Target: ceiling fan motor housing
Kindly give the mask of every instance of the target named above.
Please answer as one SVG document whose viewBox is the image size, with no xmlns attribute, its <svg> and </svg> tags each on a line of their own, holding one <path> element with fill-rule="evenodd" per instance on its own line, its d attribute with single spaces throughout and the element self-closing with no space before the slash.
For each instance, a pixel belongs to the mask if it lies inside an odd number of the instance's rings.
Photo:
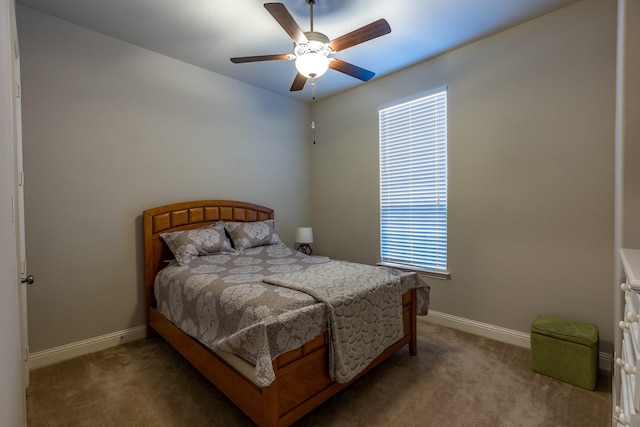
<svg viewBox="0 0 640 427">
<path fill-rule="evenodd" d="M 304 33 L 308 40 L 308 43 L 294 43 L 294 52 L 297 57 L 301 56 L 308 53 L 320 53 L 326 56 L 333 52 L 329 44 L 330 42 L 328 37 L 322 33 L 313 31 Z"/>
</svg>

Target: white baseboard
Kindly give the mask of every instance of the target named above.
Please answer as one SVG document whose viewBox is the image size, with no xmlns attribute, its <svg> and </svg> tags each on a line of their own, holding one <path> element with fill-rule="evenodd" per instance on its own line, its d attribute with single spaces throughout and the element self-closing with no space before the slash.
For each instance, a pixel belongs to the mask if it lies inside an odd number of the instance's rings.
<svg viewBox="0 0 640 427">
<path fill-rule="evenodd" d="M 146 334 L 146 326 L 140 326 L 121 331 L 33 353 L 29 354 L 29 369 L 34 369 L 115 346 L 124 343 L 144 338 Z M 444 326 L 525 348 L 530 349 L 530 334 L 447 314 L 429 309 L 429 316 L 419 316 L 418 321 L 427 322 Z M 599 352 L 599 368 L 611 372 L 613 358 L 611 354 Z"/>
<path fill-rule="evenodd" d="M 87 354 L 113 347 L 123 343 L 141 339 L 146 336 L 146 325 L 136 327 L 104 335 L 49 349 L 29 354 L 28 366 L 30 370 L 38 368 Z"/>
<path fill-rule="evenodd" d="M 484 323 L 439 312 L 430 309 L 428 316 L 419 316 L 417 320 L 448 327 L 465 332 L 525 348 L 530 349 L 530 334 L 504 328 Z M 599 368 L 603 370 L 611 372 L 613 360 L 613 356 L 609 353 L 599 352 Z"/>
</svg>

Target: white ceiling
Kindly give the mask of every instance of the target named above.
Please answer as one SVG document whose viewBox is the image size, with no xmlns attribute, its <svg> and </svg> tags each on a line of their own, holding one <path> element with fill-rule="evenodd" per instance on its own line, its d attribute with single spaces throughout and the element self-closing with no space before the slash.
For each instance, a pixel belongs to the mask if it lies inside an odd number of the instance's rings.
<svg viewBox="0 0 640 427">
<path fill-rule="evenodd" d="M 279 61 L 233 64 L 229 57 L 290 53 L 293 47 L 291 39 L 263 6 L 266 1 L 256 0 L 16 0 L 21 4 L 133 44 L 253 85 L 305 102 L 311 102 L 311 84 L 306 84 L 302 92 L 288 92 L 296 72 L 292 61 Z M 376 73 L 376 79 L 460 46 L 569 5 L 580 0 L 317 0 L 314 10 L 314 29 L 333 39 L 383 17 L 391 26 L 391 33 L 337 53 L 336 57 Z M 366 83 L 333 70 L 316 80 L 315 96 L 318 100 Z M 303 31 L 309 31 L 309 7 L 305 0 L 282 0 Z"/>
</svg>

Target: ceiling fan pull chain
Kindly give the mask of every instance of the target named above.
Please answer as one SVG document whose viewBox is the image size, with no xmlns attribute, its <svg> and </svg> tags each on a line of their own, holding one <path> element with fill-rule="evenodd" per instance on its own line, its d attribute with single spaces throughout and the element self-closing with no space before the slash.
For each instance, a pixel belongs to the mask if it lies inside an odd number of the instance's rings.
<svg viewBox="0 0 640 427">
<path fill-rule="evenodd" d="M 315 99 L 315 78 L 311 78 L 312 99 L 311 106 L 311 120 L 312 138 L 314 146 L 316 144 L 315 135 L 315 111 L 314 107 Z"/>
</svg>

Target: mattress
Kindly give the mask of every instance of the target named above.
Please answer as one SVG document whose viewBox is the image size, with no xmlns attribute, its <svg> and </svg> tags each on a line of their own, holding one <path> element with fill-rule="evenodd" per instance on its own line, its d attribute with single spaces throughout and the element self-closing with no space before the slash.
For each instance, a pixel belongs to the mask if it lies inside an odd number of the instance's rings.
<svg viewBox="0 0 640 427">
<path fill-rule="evenodd" d="M 307 256 L 280 243 L 256 247 L 237 253 L 222 253 L 199 257 L 184 266 L 173 261 L 156 275 L 154 290 L 158 311 L 184 332 L 195 338 L 214 351 L 236 355 L 254 367 L 252 380 L 259 386 L 269 385 L 275 378 L 271 361 L 281 354 L 299 347 L 327 330 L 327 306 L 308 294 L 298 290 L 266 283 L 263 279 L 279 275 L 305 271 L 311 267 L 333 262 L 328 258 Z M 419 290 L 418 305 L 418 314 L 426 314 L 428 307 L 428 288 L 415 273 L 408 273 L 386 268 L 389 273 L 398 276 L 402 292 L 415 288 Z"/>
</svg>

